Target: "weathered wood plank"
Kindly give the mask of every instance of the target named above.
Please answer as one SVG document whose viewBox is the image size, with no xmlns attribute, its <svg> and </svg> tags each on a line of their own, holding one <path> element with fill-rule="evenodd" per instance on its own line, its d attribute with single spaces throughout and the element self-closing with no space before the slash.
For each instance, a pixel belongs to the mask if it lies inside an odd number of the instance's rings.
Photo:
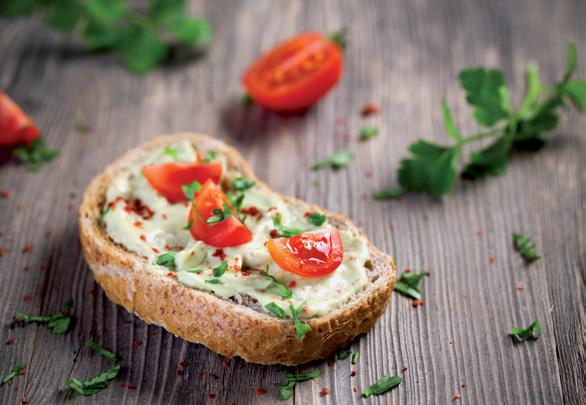
<svg viewBox="0 0 586 405">
<path fill-rule="evenodd" d="M 583 138 L 586 117 L 567 112 L 547 148 L 536 154 L 515 156 L 506 176 L 475 183 L 462 183 L 442 202 L 414 195 L 397 202 L 377 203 L 367 198 L 371 192 L 393 183 L 393 174 L 409 143 L 422 136 L 444 141 L 438 99 L 446 95 L 464 132 L 476 130 L 456 82 L 458 69 L 480 63 L 504 68 L 518 101 L 521 96 L 524 66 L 529 59 L 538 61 L 545 82 L 557 79 L 563 71 L 565 42 L 576 41 L 581 58 L 580 75 L 585 76 L 586 3 L 578 1 L 511 1 L 489 2 L 453 1 L 341 2 L 264 1 L 196 3 L 193 8 L 213 21 L 216 39 L 208 57 L 200 62 L 164 68 L 142 78 L 126 72 L 114 57 L 88 54 L 76 41 L 44 29 L 39 18 L 0 19 L 0 87 L 8 91 L 43 128 L 49 144 L 60 147 L 60 157 L 39 173 L 31 174 L 12 164 L 0 166 L 0 188 L 12 191 L 11 199 L 0 199 L 0 245 L 10 251 L 0 258 L 1 341 L 13 337 L 14 345 L 0 344 L 1 373 L 17 362 L 27 362 L 28 372 L 9 387 L 0 387 L 0 403 L 16 403 L 25 394 L 35 403 L 61 402 L 63 384 L 70 376 L 87 377 L 110 365 L 84 347 L 90 337 L 120 354 L 124 368 L 115 384 L 84 403 L 272 403 L 278 398 L 273 388 L 285 368 L 250 365 L 239 359 L 223 359 L 200 346 L 188 344 L 157 327 L 149 326 L 109 302 L 92 278 L 79 252 L 76 212 L 85 184 L 119 153 L 156 134 L 184 130 L 210 132 L 240 148 L 262 178 L 277 190 L 346 214 L 362 225 L 372 240 L 397 258 L 401 269 L 432 272 L 424 283 L 425 306 L 414 309 L 404 297 L 393 296 L 391 306 L 374 330 L 351 346 L 363 355 L 359 367 L 344 361 L 330 367 L 320 361 L 297 369 L 321 368 L 323 377 L 297 386 L 293 403 L 362 403 L 359 392 L 384 374 L 401 374 L 405 381 L 392 393 L 368 401 L 374 403 L 449 403 L 457 391 L 467 403 L 580 403 L 586 395 L 584 384 L 584 198 L 586 142 Z M 352 31 L 343 80 L 336 90 L 305 116 L 280 118 L 255 108 L 244 109 L 238 103 L 240 73 L 257 54 L 279 40 L 305 29 L 334 30 L 346 24 Z M 65 337 L 53 336 L 43 327 L 14 328 L 10 322 L 15 310 L 44 314 L 61 308 L 69 297 L 75 298 L 75 329 Z M 534 237 L 544 259 L 526 268 L 511 247 L 511 233 L 520 230 Z M 313 162 L 339 148 L 349 148 L 357 155 L 349 170 L 312 172 L 307 169 Z M 538 342 L 514 346 L 507 335 L 512 325 L 523 325 L 540 318 L 545 332 Z M 383 136 L 363 144 L 355 140 L 360 127 L 369 124 L 380 126 Z M 359 117 L 360 106 L 369 100 L 382 104 L 383 114 L 367 119 Z M 73 131 L 76 120 L 93 128 L 87 136 Z M 322 399 L 320 388 L 328 387 L 331 393 Z M 33 244 L 32 252 L 20 253 L 26 244 Z M 256 388 L 267 389 L 266 395 L 257 396 Z"/>
</svg>

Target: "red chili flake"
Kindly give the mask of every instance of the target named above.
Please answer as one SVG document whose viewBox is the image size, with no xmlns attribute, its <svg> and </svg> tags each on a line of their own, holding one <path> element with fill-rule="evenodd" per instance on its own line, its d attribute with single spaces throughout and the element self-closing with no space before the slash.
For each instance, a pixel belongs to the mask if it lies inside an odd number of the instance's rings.
<svg viewBox="0 0 586 405">
<path fill-rule="evenodd" d="M 457 400 L 461 399 L 461 394 L 457 392 L 457 393 L 454 394 L 453 400 Z"/>
<path fill-rule="evenodd" d="M 413 300 L 412 302 L 412 306 L 415 308 L 419 307 L 417 306 L 422 306 L 424 305 L 424 301 L 422 300 Z"/>
<path fill-rule="evenodd" d="M 164 248 L 167 250 L 172 250 L 171 246 L 168 244 L 166 244 Z"/>
<path fill-rule="evenodd" d="M 91 296 L 95 296 L 96 294 L 96 293 L 95 289 L 89 289 L 87 292 L 87 294 Z"/>
<path fill-rule="evenodd" d="M 461 386 L 463 388 L 467 387 L 466 386 L 466 384 L 462 383 Z"/>
<path fill-rule="evenodd" d="M 323 387 L 321 390 L 321 396 L 325 396 L 329 394 L 330 392 L 328 388 L 327 387 Z"/>
<path fill-rule="evenodd" d="M 225 260 L 226 256 L 223 249 L 219 248 L 215 250 L 215 251 L 212 255 L 213 257 L 217 257 L 221 259 L 219 260 Z"/>
<path fill-rule="evenodd" d="M 278 230 L 274 229 L 273 229 L 269 232 L 269 236 L 272 238 L 276 238 L 280 235 L 279 234 Z"/>
<path fill-rule="evenodd" d="M 23 248 L 22 250 L 22 254 L 25 254 L 31 252 L 33 247 L 32 248 L 32 244 L 26 244 Z"/>
<path fill-rule="evenodd" d="M 24 404 L 28 404 L 30 401 L 29 397 L 25 396 L 21 399 L 21 403 Z"/>
<path fill-rule="evenodd" d="M 208 397 L 210 398 L 208 399 L 214 399 L 216 396 L 217 395 L 213 393 L 209 393 Z"/>
<path fill-rule="evenodd" d="M 179 376 L 183 376 L 185 373 L 185 371 L 181 369 L 178 369 L 177 371 L 177 375 Z"/>
<path fill-rule="evenodd" d="M 131 320 L 123 320 L 123 323 L 126 324 L 131 324 L 134 322 Z"/>
<path fill-rule="evenodd" d="M 370 102 L 367 102 L 362 108 L 361 112 L 362 116 L 368 116 L 376 114 L 380 111 L 380 106 L 374 103 Z"/>
<path fill-rule="evenodd" d="M 409 273 L 412 271 L 410 268 L 406 268 L 405 267 L 404 272 Z"/>
<path fill-rule="evenodd" d="M 392 231 L 390 232 L 394 231 L 394 226 L 393 224 L 389 224 L 388 226 L 390 231 Z"/>
<path fill-rule="evenodd" d="M 241 213 L 248 215 L 252 217 L 261 218 L 262 216 L 262 214 L 260 210 L 255 206 L 249 206 L 251 207 L 246 207 L 241 209 Z"/>
<path fill-rule="evenodd" d="M 12 345 L 14 343 L 14 339 L 12 337 L 8 337 L 6 341 L 5 342 L 6 345 Z"/>
<path fill-rule="evenodd" d="M 142 234 L 141 236 L 140 234 L 140 239 L 145 242 L 146 242 L 146 235 Z"/>
<path fill-rule="evenodd" d="M 431 272 L 427 271 L 429 272 L 425 272 L 425 274 L 428 278 L 429 277 L 431 276 Z"/>
<path fill-rule="evenodd" d="M 365 172 L 364 175 L 367 178 L 372 178 L 373 176 L 373 171 L 371 170 L 369 170 Z"/>
<path fill-rule="evenodd" d="M 28 295 L 24 295 L 26 296 L 23 296 L 23 300 L 24 302 L 28 302 L 32 301 L 32 296 Z"/>
<path fill-rule="evenodd" d="M 297 285 L 297 281 L 296 280 L 292 280 L 289 284 L 289 288 L 293 288 Z"/>
<path fill-rule="evenodd" d="M 449 343 L 449 345 L 453 345 L 453 341 L 451 340 L 447 343 Z"/>
<path fill-rule="evenodd" d="M 247 271 L 242 270 L 241 273 L 243 276 L 248 276 L 251 274 Z"/>
<path fill-rule="evenodd" d="M 222 366 L 225 368 L 223 369 L 227 369 L 229 366 L 229 362 L 228 360 L 224 360 L 222 363 Z"/>
<path fill-rule="evenodd" d="M 133 390 L 137 389 L 137 385 L 135 384 L 127 384 L 127 389 L 132 390 Z"/>
<path fill-rule="evenodd" d="M 476 229 L 475 234 L 477 237 L 481 237 L 482 236 L 482 232 L 481 230 L 477 230 Z"/>
<path fill-rule="evenodd" d="M 208 375 L 208 377 L 215 380 L 219 378 L 219 376 L 217 374 L 213 373 L 210 372 Z"/>
<path fill-rule="evenodd" d="M 204 379 L 203 378 L 205 374 L 205 370 L 201 370 L 198 374 L 198 378 L 200 381 Z"/>
<path fill-rule="evenodd" d="M 408 368 L 407 367 L 403 367 L 401 370 L 401 373 L 404 373 L 408 371 Z"/>
<path fill-rule="evenodd" d="M 162 216 L 163 219 L 168 219 L 168 217 L 166 213 L 163 213 Z"/>
<path fill-rule="evenodd" d="M 489 258 L 489 263 L 490 265 L 494 265 L 496 263 L 496 259 L 492 257 Z"/>
<path fill-rule="evenodd" d="M 155 253 L 159 253 L 160 251 L 156 248 L 152 247 L 151 250 Z"/>
<path fill-rule="evenodd" d="M 332 366 L 335 364 L 335 360 L 333 359 L 327 359 L 326 364 L 327 362 L 327 366 L 331 367 Z"/>
<path fill-rule="evenodd" d="M 7 251 L 4 247 L 0 247 L 0 256 L 1 256 L 7 253 Z"/>
<path fill-rule="evenodd" d="M 256 394 L 257 396 L 261 396 L 265 395 L 267 391 L 265 391 L 267 390 L 261 387 L 260 387 L 256 389 Z"/>
<path fill-rule="evenodd" d="M 469 297 L 469 295 L 468 294 L 464 294 L 463 297 L 464 299 L 468 299 Z"/>
<path fill-rule="evenodd" d="M 352 370 L 354 371 L 351 371 L 350 376 L 353 377 L 357 375 L 356 371 Z"/>
<path fill-rule="evenodd" d="M 352 388 L 353 392 L 357 392 L 358 390 L 358 388 L 356 387 L 354 387 Z"/>
<path fill-rule="evenodd" d="M 11 194 L 11 192 L 7 190 L 3 189 L 0 189 L 0 198 L 6 199 L 10 198 Z"/>
<path fill-rule="evenodd" d="M 156 336 L 157 334 L 156 330 L 155 332 L 154 330 L 152 333 L 151 331 L 151 336 Z"/>
<path fill-rule="evenodd" d="M 141 345 L 142 345 L 143 342 L 141 340 L 137 339 L 133 339 L 132 341 L 132 345 L 135 347 L 137 347 Z"/>
<path fill-rule="evenodd" d="M 523 284 L 521 283 L 517 283 L 515 289 L 520 292 L 523 291 L 524 291 L 525 288 Z"/>
<path fill-rule="evenodd" d="M 25 267 L 21 270 L 24 272 L 28 272 L 29 268 L 28 266 L 23 266 Z"/>
<path fill-rule="evenodd" d="M 180 362 L 179 361 L 179 365 L 184 368 L 185 368 L 189 366 L 189 362 L 188 362 L 184 360 Z"/>
<path fill-rule="evenodd" d="M 170 272 L 166 274 L 168 275 L 167 276 L 174 279 L 177 279 L 177 275 L 174 273 Z"/>
<path fill-rule="evenodd" d="M 141 228 L 142 226 L 142 222 L 140 221 L 135 221 L 133 225 L 136 227 Z"/>
<path fill-rule="evenodd" d="M 126 388 L 127 386 L 127 384 L 123 383 L 122 382 L 119 386 L 121 387 L 119 388 Z"/>
</svg>

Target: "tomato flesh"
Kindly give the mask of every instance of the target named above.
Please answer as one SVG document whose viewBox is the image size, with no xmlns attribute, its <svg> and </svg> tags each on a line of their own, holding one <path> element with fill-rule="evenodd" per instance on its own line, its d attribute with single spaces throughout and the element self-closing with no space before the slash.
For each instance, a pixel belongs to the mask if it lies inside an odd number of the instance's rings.
<svg viewBox="0 0 586 405">
<path fill-rule="evenodd" d="M 196 181 L 202 184 L 209 180 L 215 183 L 219 183 L 222 173 L 222 168 L 221 163 L 217 162 L 206 163 L 198 162 L 177 162 L 175 163 L 163 163 L 146 165 L 142 167 L 142 173 L 153 188 L 171 202 L 179 202 L 187 200 L 182 189 L 182 185 L 186 185 Z"/>
<path fill-rule="evenodd" d="M 343 259 L 343 246 L 340 235 L 337 229 L 321 229 L 302 233 L 289 238 L 282 238 L 272 239 L 268 241 L 267 246 L 269 253 L 278 266 L 284 270 L 292 273 L 306 277 L 320 277 L 331 273 L 339 267 Z"/>
<path fill-rule="evenodd" d="M 21 110 L 19 106 L 10 99 L 4 92 L 0 91 L 0 147 L 13 147 L 22 144 L 28 144 L 40 137 L 40 132 L 29 117 Z"/>
<path fill-rule="evenodd" d="M 329 91 L 338 81 L 342 73 L 343 55 L 340 46 L 320 33 L 309 32 L 301 34 L 282 43 L 261 56 L 258 60 L 249 67 L 242 77 L 242 81 L 248 92 L 255 102 L 269 109 L 283 112 L 300 110 L 310 107 Z"/>
<path fill-rule="evenodd" d="M 196 240 L 200 240 L 211 246 L 222 248 L 240 245 L 248 242 L 253 239 L 250 231 L 238 218 L 233 215 L 215 224 L 210 224 L 206 223 L 207 219 L 215 215 L 213 209 L 223 209 L 225 204 L 231 206 L 226 196 L 222 191 L 219 185 L 215 183 L 210 179 L 206 182 L 197 194 L 196 198 L 193 202 L 189 214 L 189 220 L 191 224 L 190 232 Z"/>
</svg>

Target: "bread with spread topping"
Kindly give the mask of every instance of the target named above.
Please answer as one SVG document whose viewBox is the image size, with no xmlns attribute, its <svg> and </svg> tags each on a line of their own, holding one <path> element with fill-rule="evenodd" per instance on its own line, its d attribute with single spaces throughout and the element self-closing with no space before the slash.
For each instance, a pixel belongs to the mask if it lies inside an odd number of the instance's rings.
<svg viewBox="0 0 586 405">
<path fill-rule="evenodd" d="M 141 164 L 147 156 L 157 150 L 178 142 L 188 142 L 201 152 L 215 150 L 224 157 L 228 166 L 255 182 L 260 189 L 274 194 L 266 184 L 258 180 L 244 158 L 233 148 L 210 136 L 191 133 L 182 133 L 157 137 L 123 155 L 93 179 L 87 188 L 80 209 L 80 233 L 84 256 L 95 278 L 110 299 L 147 322 L 161 326 L 173 334 L 191 342 L 203 344 L 215 352 L 228 357 L 239 356 L 252 363 L 296 365 L 327 357 L 349 344 L 357 337 L 369 331 L 387 308 L 396 279 L 396 267 L 391 257 L 374 247 L 360 230 L 346 217 L 290 197 L 280 196 L 286 203 L 301 210 L 324 212 L 330 225 L 366 242 L 368 256 L 364 264 L 368 281 L 366 285 L 328 313 L 301 319 L 312 329 L 299 341 L 291 319 L 281 319 L 262 310 L 254 298 L 242 292 L 226 298 L 209 291 L 184 285 L 173 278 L 152 271 L 152 259 L 133 252 L 110 237 L 101 220 L 109 186 L 118 175 L 134 165 Z"/>
</svg>

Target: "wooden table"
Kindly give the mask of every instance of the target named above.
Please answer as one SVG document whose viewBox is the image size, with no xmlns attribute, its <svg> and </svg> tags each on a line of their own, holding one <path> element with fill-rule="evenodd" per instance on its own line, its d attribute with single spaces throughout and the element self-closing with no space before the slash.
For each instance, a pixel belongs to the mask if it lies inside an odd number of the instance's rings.
<svg viewBox="0 0 586 405">
<path fill-rule="evenodd" d="M 441 201 L 424 196 L 409 196 L 399 201 L 376 203 L 368 195 L 394 183 L 394 172 L 409 143 L 421 137 L 448 142 L 443 130 L 439 100 L 446 95 L 458 123 L 467 134 L 476 129 L 456 80 L 459 69 L 478 64 L 502 67 L 509 78 L 516 101 L 522 96 L 524 65 L 530 60 L 538 61 L 544 82 L 556 81 L 563 74 L 566 42 L 577 42 L 580 63 L 578 77 L 586 77 L 586 2 L 536 0 L 514 1 L 306 1 L 198 1 L 191 9 L 211 19 L 215 29 L 214 44 L 205 60 L 161 69 L 141 78 L 126 71 L 115 57 L 88 53 L 75 39 L 45 29 L 39 17 L 0 20 L 0 85 L 36 120 L 50 145 L 61 150 L 58 158 L 37 173 L 30 173 L 13 162 L 0 167 L 0 188 L 11 191 L 10 199 L 0 199 L 0 245 L 9 251 L 0 258 L 0 366 L 2 374 L 17 362 L 27 363 L 27 373 L 10 386 L 0 387 L 0 403 L 17 403 L 25 394 L 34 404 L 63 402 L 62 386 L 69 377 L 87 378 L 108 367 L 108 361 L 89 351 L 84 342 L 91 337 L 120 354 L 124 371 L 110 387 L 85 401 L 95 403 L 274 403 L 278 398 L 274 386 L 287 368 L 252 365 L 237 358 L 226 359 L 145 323 L 110 302 L 95 283 L 80 253 L 76 213 L 85 186 L 106 164 L 127 149 L 158 134 L 186 130 L 210 133 L 238 147 L 264 180 L 275 189 L 350 216 L 363 227 L 373 242 L 397 258 L 400 268 L 432 272 L 424 282 L 425 305 L 415 309 L 407 298 L 397 295 L 375 328 L 351 347 L 362 354 L 361 364 L 317 362 L 297 370 L 321 369 L 320 379 L 298 385 L 291 403 L 363 403 L 446 404 L 461 392 L 460 404 L 583 403 L 586 397 L 584 363 L 584 313 L 586 116 L 568 111 L 543 151 L 513 157 L 506 176 L 475 182 L 460 182 L 455 191 Z M 344 76 L 338 87 L 305 116 L 281 118 L 254 107 L 247 110 L 239 104 L 241 72 L 262 50 L 302 30 L 332 31 L 344 26 L 351 28 Z M 43 326 L 14 327 L 11 319 L 16 310 L 42 314 L 61 309 L 67 299 L 74 298 L 75 327 L 67 336 L 54 336 Z M 333 151 L 347 146 L 356 156 L 347 170 L 311 172 L 308 166 Z M 513 249 L 511 235 L 517 230 L 532 236 L 543 258 L 527 268 Z M 384 396 L 363 400 L 360 391 L 387 373 L 403 375 L 402 385 Z M 542 339 L 515 346 L 508 335 L 512 326 L 525 326 L 537 318 L 543 325 Z M 357 142 L 357 132 L 365 125 L 377 125 L 383 134 L 366 144 Z M 383 113 L 366 120 L 360 116 L 361 105 L 370 101 L 381 104 Z M 88 124 L 92 132 L 80 135 L 75 123 Z M 329 387 L 330 395 L 321 398 L 321 387 Z M 180 376 L 181 360 L 190 364 Z M 260 386 L 268 392 L 257 397 Z"/>
</svg>

